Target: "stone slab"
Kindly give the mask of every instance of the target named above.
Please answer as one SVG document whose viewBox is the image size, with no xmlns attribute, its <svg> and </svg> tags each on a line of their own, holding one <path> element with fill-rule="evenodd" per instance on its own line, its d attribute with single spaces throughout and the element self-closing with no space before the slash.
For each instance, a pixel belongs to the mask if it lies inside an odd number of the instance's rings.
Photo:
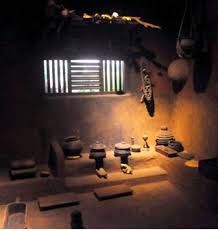
<svg viewBox="0 0 218 231">
<path fill-rule="evenodd" d="M 177 151 L 174 151 L 176 150 L 170 148 L 163 145 L 157 145 L 155 148 L 156 151 L 168 157 L 173 157 L 177 156 Z"/>
<path fill-rule="evenodd" d="M 143 169 L 133 170 L 133 174 L 124 174 L 121 170 L 113 173 L 108 174 L 107 179 L 97 177 L 96 175 L 92 175 L 77 177 L 66 177 L 65 180 L 65 186 L 81 192 L 82 191 L 87 191 L 84 189 L 91 187 L 105 186 L 109 186 L 126 182 L 129 184 L 133 184 L 133 185 L 141 182 L 145 183 L 146 182 L 151 182 L 155 181 L 166 180 L 167 178 L 167 172 L 163 169 L 158 166 L 154 166 L 156 167 L 151 167 Z"/>
<path fill-rule="evenodd" d="M 102 200 L 110 199 L 125 196 L 132 195 L 133 191 L 130 187 L 124 184 L 122 184 L 120 185 L 104 187 L 97 189 L 94 190 L 94 193 L 97 198 L 97 199 Z"/>
<path fill-rule="evenodd" d="M 40 210 L 44 210 L 51 209 L 55 208 L 68 206 L 75 205 L 79 204 L 79 199 L 78 201 L 77 196 L 75 193 L 69 192 L 71 193 L 65 193 L 52 195 L 38 198 L 38 202 Z"/>
</svg>

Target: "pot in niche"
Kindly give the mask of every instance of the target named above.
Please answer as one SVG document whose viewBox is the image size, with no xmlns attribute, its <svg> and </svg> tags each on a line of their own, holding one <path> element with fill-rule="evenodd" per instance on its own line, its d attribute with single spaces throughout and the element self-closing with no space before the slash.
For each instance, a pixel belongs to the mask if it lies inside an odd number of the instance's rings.
<svg viewBox="0 0 218 231">
<path fill-rule="evenodd" d="M 156 138 L 156 145 L 163 145 L 168 146 L 168 144 L 170 141 L 174 141 L 175 140 L 174 137 L 170 131 L 169 131 L 167 126 L 161 126 L 160 130 L 157 135 Z"/>
<path fill-rule="evenodd" d="M 69 136 L 65 138 L 63 143 L 62 146 L 64 153 L 66 157 L 73 156 L 73 157 L 77 156 L 81 156 L 82 148 L 83 150 L 83 145 L 80 139 L 78 138 L 80 137 L 74 136 Z"/>
</svg>

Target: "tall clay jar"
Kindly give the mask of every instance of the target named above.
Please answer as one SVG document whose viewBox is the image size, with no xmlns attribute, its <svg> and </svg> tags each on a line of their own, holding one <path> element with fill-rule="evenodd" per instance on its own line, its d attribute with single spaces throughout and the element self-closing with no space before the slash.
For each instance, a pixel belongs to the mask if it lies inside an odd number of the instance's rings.
<svg viewBox="0 0 218 231">
<path fill-rule="evenodd" d="M 79 137 L 75 136 L 70 136 L 65 138 L 63 143 L 62 146 L 64 153 L 66 157 L 73 156 L 81 156 L 82 148 L 83 150 L 83 145 Z"/>
</svg>

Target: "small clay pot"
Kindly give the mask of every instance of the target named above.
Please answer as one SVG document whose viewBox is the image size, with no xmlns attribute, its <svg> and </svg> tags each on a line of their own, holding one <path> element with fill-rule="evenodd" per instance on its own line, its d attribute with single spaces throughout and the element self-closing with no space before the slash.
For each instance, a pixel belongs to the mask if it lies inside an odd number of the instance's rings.
<svg viewBox="0 0 218 231">
<path fill-rule="evenodd" d="M 83 147 L 83 145 L 81 141 L 78 137 L 74 136 L 70 136 L 65 138 L 63 143 L 62 146 L 62 147 L 64 151 L 65 156 L 77 156 L 81 154 Z"/>
</svg>

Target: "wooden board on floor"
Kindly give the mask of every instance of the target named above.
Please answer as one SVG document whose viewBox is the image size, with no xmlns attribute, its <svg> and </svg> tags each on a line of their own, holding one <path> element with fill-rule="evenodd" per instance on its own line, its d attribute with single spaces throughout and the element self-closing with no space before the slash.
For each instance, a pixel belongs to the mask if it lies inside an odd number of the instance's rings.
<svg viewBox="0 0 218 231">
<path fill-rule="evenodd" d="M 124 184 L 120 184 L 122 185 L 110 186 L 97 189 L 94 190 L 94 193 L 96 197 L 100 200 L 103 200 L 115 198 L 125 196 L 132 195 L 133 192 L 131 188 L 128 186 Z"/>
<path fill-rule="evenodd" d="M 38 199 L 38 203 L 39 203 L 40 210 L 44 210 L 56 208 L 61 207 L 69 206 L 79 204 L 79 199 L 78 201 L 77 196 L 75 193 L 69 192 L 71 193 L 65 193 L 52 195 L 43 197 L 39 197 Z"/>
</svg>

